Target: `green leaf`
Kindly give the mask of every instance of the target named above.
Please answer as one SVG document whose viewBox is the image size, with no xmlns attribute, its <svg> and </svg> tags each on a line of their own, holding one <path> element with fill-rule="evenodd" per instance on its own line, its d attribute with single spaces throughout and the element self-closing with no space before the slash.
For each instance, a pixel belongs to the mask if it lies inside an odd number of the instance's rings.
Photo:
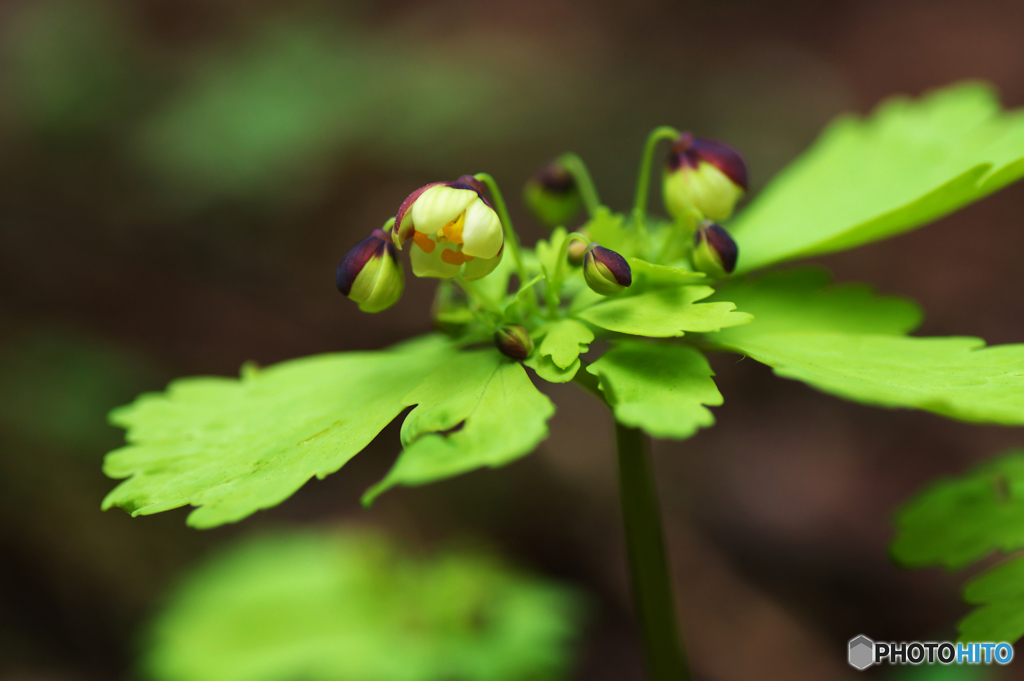
<svg viewBox="0 0 1024 681">
<path fill-rule="evenodd" d="M 586 370 L 599 378 L 601 389 L 614 412 L 616 420 L 628 426 L 641 428 L 652 437 L 682 439 L 690 437 L 700 428 L 714 425 L 713 414 L 702 405 L 719 406 L 724 401 L 711 377 L 713 373 L 705 357 L 694 348 L 683 345 L 661 345 L 632 341 L 617 344 Z"/>
<path fill-rule="evenodd" d="M 807 267 L 766 274 L 756 278 L 741 278 L 729 281 L 708 300 L 733 302 L 739 308 L 754 315 L 754 321 L 746 325 L 725 329 L 708 337 L 711 342 L 726 344 L 761 335 L 794 332 L 829 332 L 904 335 L 920 325 L 922 315 L 918 306 L 911 301 L 896 297 L 876 295 L 869 286 L 858 284 L 831 285 L 830 277 L 824 269 Z"/>
<path fill-rule="evenodd" d="M 561 369 L 566 369 L 576 362 L 579 355 L 587 352 L 590 344 L 594 339 L 594 333 L 585 325 L 578 321 L 571 319 L 564 319 L 549 324 L 542 328 L 543 339 L 537 352 L 543 356 L 549 356 L 554 364 Z"/>
<path fill-rule="evenodd" d="M 694 272 L 681 268 L 655 264 L 631 256 L 628 260 L 633 278 L 632 284 L 625 293 L 637 293 L 660 288 L 670 287 L 701 282 L 707 278 L 703 272 Z"/>
<path fill-rule="evenodd" d="M 866 121 L 849 115 L 837 121 L 826 130 L 812 148 L 779 175 L 728 228 L 739 245 L 738 271 L 748 271 L 785 260 L 839 251 L 905 232 L 934 220 L 1003 187 L 1024 175 L 1024 112 L 1004 113 L 992 88 L 970 82 L 941 90 L 915 101 L 902 98 L 887 101 Z"/>
<path fill-rule="evenodd" d="M 925 338 L 837 333 L 778 333 L 731 340 L 726 345 L 774 368 L 777 375 L 802 381 L 814 387 L 850 400 L 886 407 L 913 407 L 964 421 L 1010 425 L 1024 425 L 1024 345 L 1004 345 L 985 348 L 984 341 L 974 338 Z"/>
<path fill-rule="evenodd" d="M 531 452 L 548 434 L 547 421 L 555 411 L 552 402 L 534 387 L 520 364 L 510 360 L 494 350 L 461 353 L 440 367 L 403 400 L 406 405 L 418 405 L 404 421 L 401 434 L 404 449 L 388 475 L 364 494 L 363 501 L 368 505 L 383 492 L 396 485 L 420 485 L 460 474 L 477 468 L 503 466 Z"/>
<path fill-rule="evenodd" d="M 480 552 L 448 552 L 427 560 L 414 560 L 399 553 L 388 541 L 376 534 L 293 530 L 254 538 L 221 553 L 188 576 L 150 627 L 142 660 L 143 671 L 155 681 L 341 681 L 512 681 L 565 678 L 571 660 L 570 645 L 576 636 L 581 609 L 578 596 L 564 587 L 509 570 L 495 559 Z"/>
<path fill-rule="evenodd" d="M 568 233 L 564 227 L 558 227 L 552 231 L 549 240 L 539 240 L 535 246 L 535 252 L 545 277 L 549 280 L 553 279 L 559 263 L 558 258 L 559 253 Z"/>
<path fill-rule="evenodd" d="M 745 312 L 734 312 L 736 306 L 732 302 L 694 303 L 714 293 L 713 289 L 706 286 L 681 286 L 657 290 L 635 296 L 611 299 L 588 308 L 578 313 L 578 317 L 595 325 L 611 331 L 629 334 L 656 337 L 682 336 L 686 331 L 697 332 L 711 332 L 726 327 L 747 323 L 753 318 Z"/>
<path fill-rule="evenodd" d="M 959 623 L 960 640 L 975 642 L 1014 642 L 1024 636 L 1024 559 L 1018 558 L 1000 565 L 969 583 L 964 591 L 964 598 L 970 604 L 981 605 Z"/>
<path fill-rule="evenodd" d="M 913 567 L 940 564 L 950 569 L 959 569 L 996 551 L 1011 552 L 1024 547 L 1024 450 L 1013 450 L 1000 457 L 984 464 L 965 475 L 935 482 L 905 505 L 896 517 L 897 535 L 892 547 L 893 556 L 902 563 Z"/>
<path fill-rule="evenodd" d="M 192 504 L 198 508 L 187 518 L 190 526 L 206 528 L 240 520 L 257 511 L 281 503 L 314 476 L 322 478 L 338 470 L 365 446 L 410 403 L 402 399 L 456 350 L 438 336 L 430 336 L 383 351 L 319 355 L 243 372 L 241 380 L 215 377 L 186 378 L 173 382 L 164 394 L 146 394 L 111 414 L 112 423 L 126 428 L 129 445 L 107 455 L 103 471 L 112 478 L 127 478 L 103 499 L 104 510 L 118 505 L 137 517 Z"/>
<path fill-rule="evenodd" d="M 535 352 L 522 363 L 534 370 L 540 378 L 552 383 L 565 383 L 573 380 L 581 365 L 581 361 L 578 358 L 567 367 L 563 368 L 557 366 L 552 360 L 551 356 L 543 356 L 539 352 Z"/>
<path fill-rule="evenodd" d="M 917 495 L 900 510 L 896 518 L 897 535 L 892 546 L 893 558 L 912 568 L 940 564 L 949 569 L 960 569 L 995 552 L 1010 553 L 1024 548 L 1024 449 L 1015 449 L 981 465 L 964 475 L 937 481 Z M 969 641 L 1014 641 L 1024 635 L 1024 560 L 1018 559 L 1003 563 L 969 583 L 964 593 L 967 603 L 982 605 L 960 622 L 961 639 Z"/>
<path fill-rule="evenodd" d="M 588 233 L 592 241 L 596 241 L 602 246 L 617 252 L 626 257 L 632 255 L 636 249 L 635 236 L 633 232 L 624 227 L 624 215 L 611 212 L 607 206 L 599 206 L 594 215 L 580 230 Z"/>
</svg>

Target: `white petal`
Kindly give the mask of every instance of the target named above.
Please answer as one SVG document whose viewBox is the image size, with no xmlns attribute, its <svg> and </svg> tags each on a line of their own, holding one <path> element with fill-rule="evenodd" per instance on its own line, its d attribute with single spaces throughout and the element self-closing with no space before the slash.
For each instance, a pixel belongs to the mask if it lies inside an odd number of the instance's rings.
<svg viewBox="0 0 1024 681">
<path fill-rule="evenodd" d="M 468 189 L 453 188 L 442 185 L 437 185 L 426 190 L 414 203 L 410 212 L 416 231 L 427 234 L 434 234 L 446 224 L 455 220 L 474 199 L 478 199 L 476 192 Z"/>
<path fill-rule="evenodd" d="M 466 209 L 466 216 L 462 234 L 463 240 L 463 252 L 467 255 L 479 258 L 489 259 L 494 257 L 499 251 L 503 244 L 503 232 L 501 222 L 494 210 L 477 197 Z"/>
<path fill-rule="evenodd" d="M 460 273 L 461 265 L 454 265 L 443 261 L 441 255 L 446 250 L 457 250 L 454 245 L 443 246 L 439 245 L 431 253 L 427 253 L 417 245 L 413 244 L 410 254 L 410 260 L 414 276 L 421 277 L 442 278 L 447 279 L 455 277 Z"/>
</svg>

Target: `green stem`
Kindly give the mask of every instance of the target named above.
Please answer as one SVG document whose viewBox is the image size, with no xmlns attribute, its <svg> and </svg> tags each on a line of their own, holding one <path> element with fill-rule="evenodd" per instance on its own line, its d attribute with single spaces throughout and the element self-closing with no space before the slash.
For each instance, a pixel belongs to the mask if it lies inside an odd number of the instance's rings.
<svg viewBox="0 0 1024 681">
<path fill-rule="evenodd" d="M 661 126 L 652 131 L 647 138 L 642 155 L 638 176 L 632 216 L 633 223 L 638 229 L 646 231 L 645 219 L 654 151 L 659 141 L 669 139 L 675 139 L 680 135 L 679 131 L 669 126 Z"/>
<path fill-rule="evenodd" d="M 470 282 L 465 281 L 461 275 L 452 279 L 453 283 L 461 288 L 467 295 L 470 300 L 475 302 L 482 308 L 496 315 L 500 318 L 502 314 L 501 308 L 492 300 L 483 294 Z"/>
<path fill-rule="evenodd" d="M 474 177 L 485 184 L 489 190 L 505 234 L 505 242 L 514 260 L 517 275 L 521 286 L 527 283 L 529 279 L 521 253 L 518 237 L 515 231 L 502 194 L 494 178 L 489 173 L 477 173 Z M 536 295 L 532 293 L 529 297 L 531 307 L 535 312 L 537 308 Z"/>
<path fill-rule="evenodd" d="M 582 200 L 589 216 L 593 217 L 600 204 L 597 191 L 587 167 L 581 158 L 576 153 L 566 153 L 559 156 L 556 161 L 568 170 L 574 179 Z"/>
<path fill-rule="evenodd" d="M 615 422 L 619 470 L 620 494 L 635 607 L 643 637 L 650 681 L 684 681 L 690 678 L 685 655 L 676 629 L 675 606 L 657 496 L 650 458 L 648 438 L 640 430 Z"/>
<path fill-rule="evenodd" d="M 628 427 L 616 421 L 615 425 L 621 501 L 634 603 L 643 639 L 649 681 L 689 681 L 690 675 L 686 657 L 676 623 L 673 593 L 656 489 L 650 460 L 649 439 L 638 429 Z M 589 373 L 584 361 L 573 381 L 607 405 L 597 377 Z"/>
<path fill-rule="evenodd" d="M 552 274 L 552 279 L 545 288 L 545 300 L 548 310 L 549 317 L 554 317 L 560 301 L 561 288 L 564 282 L 564 273 L 567 262 L 568 248 L 572 241 L 580 240 L 586 244 L 590 243 L 589 239 L 581 233 L 573 232 L 568 234 L 561 244 L 555 264 L 555 270 Z"/>
</svg>

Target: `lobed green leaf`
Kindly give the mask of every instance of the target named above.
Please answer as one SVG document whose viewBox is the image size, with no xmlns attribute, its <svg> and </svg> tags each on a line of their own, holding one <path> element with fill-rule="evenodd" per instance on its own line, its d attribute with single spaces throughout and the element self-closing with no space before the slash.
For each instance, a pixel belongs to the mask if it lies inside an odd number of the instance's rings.
<svg viewBox="0 0 1024 681">
<path fill-rule="evenodd" d="M 188 505 L 198 507 L 189 515 L 188 525 L 206 528 L 237 521 L 282 502 L 314 476 L 322 478 L 338 470 L 363 448 L 409 404 L 403 398 L 441 363 L 458 354 L 451 344 L 437 336 L 430 336 L 383 351 L 329 354 L 289 361 L 264 369 L 248 369 L 240 379 L 206 377 L 181 379 L 172 383 L 165 393 L 144 395 L 111 414 L 113 424 L 126 428 L 128 445 L 107 455 L 103 471 L 112 478 L 126 478 L 103 501 L 104 510 L 118 505 L 137 517 Z"/>
<path fill-rule="evenodd" d="M 566 369 L 576 362 L 580 354 L 586 353 L 595 337 L 593 332 L 585 325 L 575 319 L 564 319 L 550 323 L 540 330 L 543 339 L 538 348 L 538 353 L 542 356 L 549 356 L 554 364 L 561 369 Z"/>
<path fill-rule="evenodd" d="M 380 535 L 308 531 L 270 534 L 248 540 L 211 560 L 188 577 L 153 623 L 142 660 L 143 671 L 155 681 L 291 681 L 299 677 L 311 681 L 448 681 L 510 681 L 563 678 L 572 657 L 568 646 L 576 636 L 580 611 L 578 596 L 563 587 L 511 571 L 496 560 L 480 552 L 448 552 L 428 561 L 406 558 Z"/>
<path fill-rule="evenodd" d="M 749 323 L 752 318 L 748 313 L 735 311 L 735 305 L 730 302 L 696 303 L 712 294 L 714 290 L 707 286 L 678 286 L 671 288 L 659 289 L 638 295 L 611 299 L 592 306 L 577 313 L 578 317 L 606 330 L 634 335 L 656 337 L 671 337 L 682 336 L 686 332 L 709 332 L 732 326 Z"/>
<path fill-rule="evenodd" d="M 502 466 L 531 452 L 548 434 L 547 421 L 556 410 L 550 400 L 536 389 L 519 363 L 513 362 L 493 349 L 461 353 L 438 368 L 403 400 L 406 405 L 417 405 L 403 423 L 401 434 L 404 449 L 388 475 L 364 494 L 363 501 L 368 505 L 383 492 L 396 485 L 420 485 L 457 475 L 477 468 Z"/>
<path fill-rule="evenodd" d="M 700 428 L 713 425 L 714 417 L 704 405 L 717 406 L 722 404 L 723 399 L 712 379 L 713 373 L 705 357 L 691 346 L 626 341 L 619 343 L 586 369 L 599 378 L 599 386 L 613 410 L 617 421 L 631 427 L 639 427 L 653 437 L 683 439 L 690 437 Z"/>
<path fill-rule="evenodd" d="M 739 273 L 757 269 L 777 262 L 839 251 L 909 231 L 1000 189 L 1024 175 L 1024 111 L 1002 112 L 996 93 L 987 85 L 968 83 L 937 91 L 917 101 L 899 97 L 884 103 L 868 120 L 845 116 L 831 125 L 808 151 L 771 181 L 762 193 L 728 227 L 740 248 Z"/>
</svg>

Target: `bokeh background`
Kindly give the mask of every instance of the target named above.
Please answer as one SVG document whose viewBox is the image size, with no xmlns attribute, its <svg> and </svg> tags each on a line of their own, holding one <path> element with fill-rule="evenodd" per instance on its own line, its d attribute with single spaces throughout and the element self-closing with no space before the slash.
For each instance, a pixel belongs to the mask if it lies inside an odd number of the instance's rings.
<svg viewBox="0 0 1024 681">
<path fill-rule="evenodd" d="M 997 84 L 1008 107 L 1024 105 L 1024 5 L 1017 0 L 662 1 L 346 2 L 303 0 L 25 0 L 0 7 L 0 677 L 60 680 L 133 678 L 139 631 L 180 575 L 210 550 L 254 531 L 289 523 L 374 525 L 423 551 L 460 536 L 486 542 L 522 568 L 579 586 L 592 596 L 592 615 L 578 651 L 578 679 L 641 679 L 639 644 L 631 618 L 608 417 L 574 386 L 548 387 L 559 407 L 549 440 L 533 455 L 505 469 L 475 473 L 425 488 L 390 491 L 368 512 L 357 504 L 361 492 L 384 474 L 399 449 L 394 425 L 338 474 L 306 485 L 292 500 L 234 526 L 200 532 L 184 527 L 185 510 L 132 520 L 122 511 L 99 512 L 99 502 L 114 483 L 100 473 L 102 455 L 122 441 L 104 414 L 141 391 L 161 389 L 172 377 L 201 373 L 234 375 L 245 359 L 267 364 L 309 353 L 378 347 L 427 330 L 434 282 L 409 279 L 402 302 L 379 316 L 362 315 L 333 288 L 334 269 L 343 252 L 390 216 L 406 193 L 429 181 L 487 170 L 502 184 L 526 243 L 544 234 L 515 199 L 526 176 L 561 151 L 575 150 L 587 160 L 605 202 L 620 209 L 629 203 L 641 143 L 648 129 L 664 123 L 725 140 L 746 153 L 756 191 L 841 111 L 867 111 L 890 93 L 916 94 L 957 80 L 979 78 Z M 949 637 L 964 610 L 957 593 L 967 574 L 900 570 L 887 557 L 893 509 L 929 479 L 958 472 L 1024 440 L 1019 430 L 961 425 L 926 414 L 854 406 L 780 379 L 756 363 L 722 355 L 713 361 L 727 403 L 716 411 L 718 426 L 682 444 L 657 443 L 655 455 L 683 624 L 694 665 L 705 679 L 850 679 L 844 643 L 858 632 L 886 641 Z M 1024 186 L 1016 186 L 918 232 L 821 260 L 841 281 L 873 280 L 883 292 L 912 296 L 927 308 L 926 333 L 979 335 L 994 343 L 1024 341 Z"/>
</svg>

